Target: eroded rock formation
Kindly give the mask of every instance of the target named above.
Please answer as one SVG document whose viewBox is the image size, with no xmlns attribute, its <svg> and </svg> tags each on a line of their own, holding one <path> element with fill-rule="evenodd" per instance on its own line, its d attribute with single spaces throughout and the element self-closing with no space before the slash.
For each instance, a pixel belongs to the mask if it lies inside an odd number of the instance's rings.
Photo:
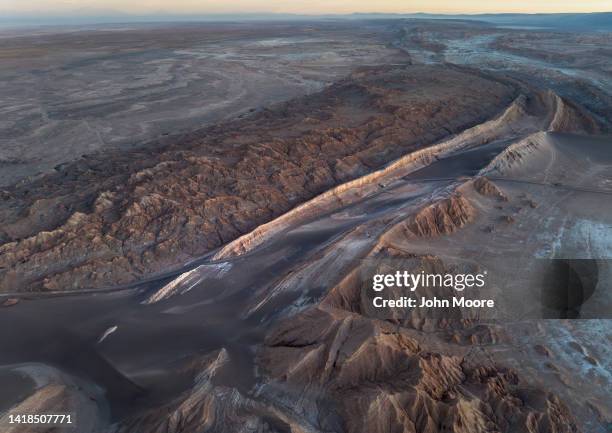
<svg viewBox="0 0 612 433">
<path fill-rule="evenodd" d="M 186 137 L 179 142 L 128 152 L 107 153 L 88 156 L 75 163 L 59 167 L 55 173 L 4 189 L 0 208 L 2 243 L 0 247 L 0 291 L 69 290 L 109 286 L 128 283 L 214 249 L 333 186 L 366 173 L 402 155 L 480 122 L 501 110 L 516 95 L 513 87 L 479 75 L 458 70 L 415 66 L 378 69 L 367 68 L 319 93 L 268 109 L 243 119 L 212 127 Z"/>
</svg>

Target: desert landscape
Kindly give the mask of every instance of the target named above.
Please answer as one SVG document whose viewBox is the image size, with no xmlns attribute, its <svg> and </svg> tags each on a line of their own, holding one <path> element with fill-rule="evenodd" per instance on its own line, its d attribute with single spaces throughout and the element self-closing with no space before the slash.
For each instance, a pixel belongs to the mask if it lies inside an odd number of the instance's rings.
<svg viewBox="0 0 612 433">
<path fill-rule="evenodd" d="M 356 18 L 349 19 L 226 23 L 160 23 L 0 32 L 0 424 L 2 432 L 157 433 L 243 432 L 342 433 L 440 432 L 605 433 L 612 429 L 612 97 L 612 31 L 577 26 L 569 29 L 470 19 Z M 495 299 L 496 308 L 408 309 L 372 307 L 371 274 L 397 270 L 446 274 L 485 272 L 488 284 L 470 295 Z M 73 414 L 73 426 L 10 424 L 10 414 Z M 577 273 L 581 292 L 559 304 L 556 300 L 568 269 Z M 431 286 L 427 295 L 450 300 L 454 290 Z"/>
</svg>

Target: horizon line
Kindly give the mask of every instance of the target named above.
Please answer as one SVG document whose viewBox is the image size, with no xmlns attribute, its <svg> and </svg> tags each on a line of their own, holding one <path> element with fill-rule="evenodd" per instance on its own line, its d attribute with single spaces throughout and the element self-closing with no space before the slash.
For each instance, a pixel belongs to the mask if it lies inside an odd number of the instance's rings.
<svg viewBox="0 0 612 433">
<path fill-rule="evenodd" d="M 56 17 L 93 16 L 103 14 L 123 16 L 141 16 L 141 17 L 162 15 L 177 16 L 231 16 L 272 15 L 295 16 L 340 16 L 363 15 L 395 15 L 399 16 L 414 15 L 435 15 L 448 16 L 465 15 L 469 16 L 490 15 L 577 15 L 600 14 L 612 13 L 612 9 L 608 10 L 569 12 L 429 12 L 425 11 L 407 12 L 382 12 L 376 11 L 362 12 L 358 11 L 350 12 L 323 12 L 319 13 L 315 12 L 304 12 L 300 13 L 296 12 L 273 12 L 267 11 L 237 12 L 172 12 L 160 11 L 141 13 L 137 13 L 125 11 L 116 11 L 112 10 L 106 11 L 100 10 L 98 11 L 92 10 L 91 15 L 83 10 L 76 10 L 68 12 L 54 13 L 52 10 L 35 12 L 0 11 L 15 16 L 49 16 L 50 13 Z"/>
<path fill-rule="evenodd" d="M 612 11 L 566 12 L 426 12 L 363 12 L 357 11 L 345 13 L 340 12 L 320 13 L 272 12 L 216 12 L 190 13 L 178 12 L 170 13 L 161 11 L 146 13 L 110 10 L 106 11 L 81 10 L 68 13 L 33 13 L 23 12 L 10 14 L 0 13 L 0 26 L 5 29 L 16 28 L 89 26 L 144 24 L 227 22 L 288 21 L 323 20 L 396 19 L 451 19 L 480 20 L 502 25 L 522 20 L 525 25 L 543 25 L 547 27 L 555 27 L 560 24 L 551 21 L 550 17 L 558 17 L 569 27 L 575 27 L 576 23 L 568 21 L 573 16 L 585 16 L 612 15 Z M 591 23 L 594 29 L 612 29 L 612 17 L 604 23 L 600 19 Z"/>
</svg>

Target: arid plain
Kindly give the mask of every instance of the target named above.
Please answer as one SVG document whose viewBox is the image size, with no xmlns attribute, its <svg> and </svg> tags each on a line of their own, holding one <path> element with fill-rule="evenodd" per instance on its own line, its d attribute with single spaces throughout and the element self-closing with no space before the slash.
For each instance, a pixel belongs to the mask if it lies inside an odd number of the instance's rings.
<svg viewBox="0 0 612 433">
<path fill-rule="evenodd" d="M 392 19 L 279 23 L 133 25 L 2 34 L 0 101 L 0 306 L 0 427 L 9 432 L 58 431 L 48 427 L 7 424 L 10 413 L 74 413 L 78 424 L 59 431 L 97 432 L 368 432 L 444 432 L 605 433 L 611 428 L 612 343 L 612 68 L 611 33 L 495 25 L 480 21 Z M 494 311 L 372 309 L 369 275 L 372 269 L 438 273 L 487 272 L 488 284 L 475 295 L 496 299 Z M 579 304 L 559 308 L 546 304 L 546 275 L 558 260 L 596 269 L 584 283 Z M 429 295 L 452 298 L 452 290 L 429 288 Z"/>
</svg>

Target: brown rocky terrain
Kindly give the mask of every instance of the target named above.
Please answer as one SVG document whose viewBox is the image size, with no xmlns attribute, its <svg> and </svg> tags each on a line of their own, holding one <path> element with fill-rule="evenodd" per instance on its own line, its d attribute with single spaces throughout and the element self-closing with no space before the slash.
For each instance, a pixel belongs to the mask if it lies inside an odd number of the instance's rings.
<svg viewBox="0 0 612 433">
<path fill-rule="evenodd" d="M 154 150 L 95 154 L 59 168 L 56 173 L 4 189 L 0 213 L 3 244 L 0 248 L 1 290 L 7 292 L 99 288 L 132 282 L 206 253 L 288 210 L 297 204 L 337 184 L 364 174 L 396 158 L 482 121 L 501 110 L 516 94 L 513 86 L 468 71 L 417 66 L 363 70 L 317 94 L 274 107 L 244 119 L 215 126 Z"/>
<path fill-rule="evenodd" d="M 603 139 L 566 133 L 569 129 L 592 134 L 600 129 L 585 111 L 545 91 L 518 96 L 495 117 L 404 156 L 389 165 L 331 189 L 226 245 L 215 258 L 172 279 L 161 279 L 159 284 L 115 293 L 36 299 L 27 296 L 0 314 L 1 373 L 39 378 L 38 385 L 13 384 L 25 398 L 2 395 L 9 410 L 78 411 L 86 433 L 264 432 L 366 432 L 602 433 L 612 417 L 606 399 L 606 349 L 588 343 L 591 338 L 600 341 L 598 325 L 517 319 L 517 313 L 537 304 L 537 293 L 529 284 L 531 257 L 550 245 L 561 244 L 570 257 L 581 247 L 571 236 L 557 240 L 542 236 L 575 235 L 567 218 L 602 218 L 591 200 L 606 204 L 588 186 L 604 188 L 611 183 L 606 167 L 612 159 Z M 494 297 L 500 304 L 497 310 L 373 308 L 370 273 L 400 270 L 444 274 L 481 272 L 485 268 L 495 277 L 485 288 L 464 293 L 471 298 Z M 454 294 L 452 288 L 429 287 L 426 295 L 448 300 Z M 589 233 L 591 253 L 605 256 L 605 239 L 594 240 Z M 26 346 L 9 336 L 14 325 L 33 343 Z M 607 305 L 605 290 L 587 310 Z M 62 365 L 62 374 L 42 368 L 42 362 Z M 391 288 L 384 295 L 390 299 L 406 294 Z M 597 388 L 583 380 L 582 368 L 587 370 Z M 582 168 L 575 177 L 565 177 L 570 167 Z M 503 216 L 511 216 L 513 224 L 499 223 Z M 72 361 L 65 353 L 84 354 Z M 494 223 L 494 232 L 481 229 Z M 18 432 L 38 431 L 26 426 Z M 526 255 L 528 263 L 514 262 Z M 605 339 L 607 324 L 600 325 Z"/>
<path fill-rule="evenodd" d="M 533 390 L 521 382 L 519 373 L 490 363 L 483 363 L 470 359 L 467 348 L 439 343 L 435 348 L 407 327 L 374 320 L 344 310 L 327 306 L 309 311 L 283 325 L 267 339 L 261 362 L 269 368 L 267 375 L 302 395 L 324 395 L 337 403 L 335 410 L 343 423 L 340 430 L 335 430 L 333 425 L 324 426 L 322 430 L 354 432 L 457 432 L 519 432 L 524 433 L 544 432 L 575 433 L 578 429 L 567 406 L 556 397 L 543 390 Z M 319 411 L 333 410 L 321 399 Z"/>
<path fill-rule="evenodd" d="M 405 225 L 406 230 L 418 236 L 431 236 L 445 234 L 450 234 L 467 223 L 473 220 L 475 210 L 469 202 L 459 194 L 457 194 L 441 201 L 435 203 L 421 210 L 409 221 Z"/>
<path fill-rule="evenodd" d="M 612 278 L 612 152 L 609 121 L 577 101 L 563 97 L 539 82 L 448 65 L 363 67 L 325 90 L 181 137 L 171 137 L 142 149 L 93 154 L 57 168 L 56 172 L 3 189 L 1 206 L 0 289 L 21 292 L 0 295 L 0 429 L 18 433 L 525 433 L 608 433 L 612 424 L 611 282 Z M 479 26 L 450 25 L 456 38 L 430 43 L 446 24 L 440 23 L 432 33 L 424 25 L 400 42 L 445 56 L 490 46 L 488 38 L 465 45 L 463 38 L 491 36 Z M 398 271 L 426 275 L 484 275 L 485 285 L 462 288 L 436 284 L 408 289 L 392 285 L 375 292 L 371 276 Z M 596 271 L 581 279 L 580 305 L 551 305 L 546 297 L 549 285 L 566 300 L 555 271 L 557 264 L 574 262 Z M 72 426 L 9 425 L 9 413 L 75 413 L 77 422 Z M 494 301 L 494 308 L 467 306 L 410 307 L 376 306 L 373 298 L 389 299 Z M 131 282 L 135 284 L 107 291 L 102 288 Z"/>
</svg>

